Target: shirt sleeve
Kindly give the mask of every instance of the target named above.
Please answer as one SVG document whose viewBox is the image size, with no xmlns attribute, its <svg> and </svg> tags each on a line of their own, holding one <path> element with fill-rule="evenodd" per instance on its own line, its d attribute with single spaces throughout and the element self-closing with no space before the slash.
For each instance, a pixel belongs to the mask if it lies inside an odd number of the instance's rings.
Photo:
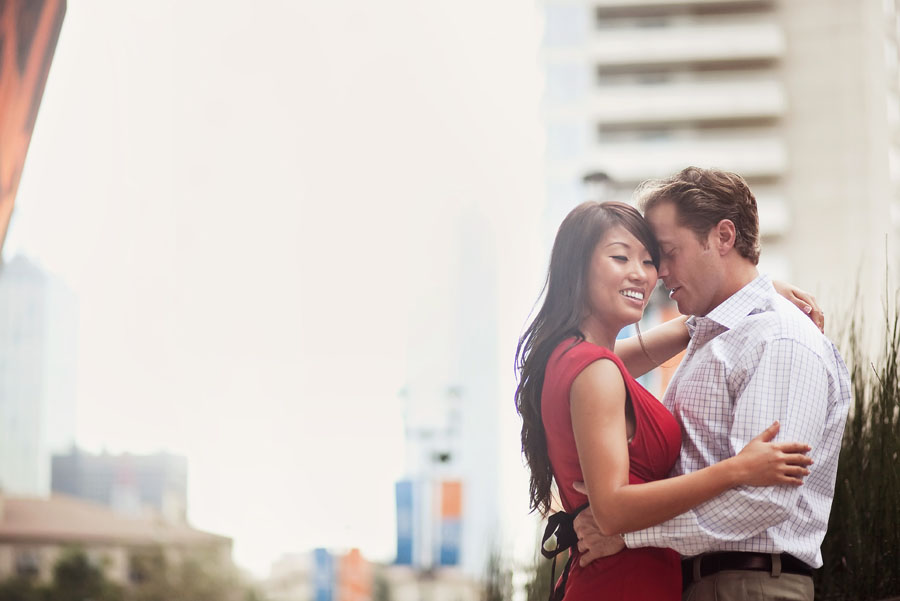
<svg viewBox="0 0 900 601">
<path fill-rule="evenodd" d="M 734 455 L 776 419 L 782 424 L 775 440 L 806 442 L 815 450 L 823 435 L 827 413 L 828 393 L 827 372 L 820 357 L 801 343 L 790 339 L 777 339 L 764 342 L 754 349 L 747 350 L 728 378 L 729 393 L 734 399 L 734 417 L 729 433 L 730 452 Z M 656 526 L 624 535 L 628 548 L 653 546 L 673 548 L 686 557 L 716 549 L 723 543 L 746 540 L 787 519 L 797 505 L 800 494 L 798 488 L 790 485 L 764 487 L 744 486 L 729 490 L 683 514 Z"/>
</svg>

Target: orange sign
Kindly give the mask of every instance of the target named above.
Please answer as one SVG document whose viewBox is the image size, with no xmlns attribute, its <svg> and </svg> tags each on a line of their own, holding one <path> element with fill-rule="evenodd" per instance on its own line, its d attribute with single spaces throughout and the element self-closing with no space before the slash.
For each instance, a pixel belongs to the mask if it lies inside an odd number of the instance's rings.
<svg viewBox="0 0 900 601">
<path fill-rule="evenodd" d="M 686 350 L 682 352 L 664 363 L 660 366 L 661 376 L 660 387 L 657 395 L 661 400 L 664 395 L 670 381 L 685 354 Z M 677 305 L 672 301 L 663 306 L 660 312 L 661 321 L 664 322 L 681 316 L 677 309 Z"/>
<path fill-rule="evenodd" d="M 459 481 L 445 481 L 441 483 L 441 511 L 440 516 L 443 518 L 457 518 L 461 517 L 462 501 L 462 483 Z"/>
<path fill-rule="evenodd" d="M 339 559 L 337 577 L 338 601 L 372 601 L 372 565 L 362 557 L 358 549 L 354 548 L 346 555 Z"/>
<path fill-rule="evenodd" d="M 1 0 L 0 5 L 0 250 L 6 236 L 25 159 L 66 8 L 66 0 Z"/>
</svg>

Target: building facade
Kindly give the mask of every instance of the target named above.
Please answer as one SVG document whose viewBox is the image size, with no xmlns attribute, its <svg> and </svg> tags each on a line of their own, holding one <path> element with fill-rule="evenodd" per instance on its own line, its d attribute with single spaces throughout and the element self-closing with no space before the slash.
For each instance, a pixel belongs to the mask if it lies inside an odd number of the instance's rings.
<svg viewBox="0 0 900 601">
<path fill-rule="evenodd" d="M 69 447 L 74 443 L 76 423 L 75 390 L 75 359 L 77 351 L 77 307 L 73 293 L 59 280 L 21 255 L 0 265 L 0 490 L 13 494 L 46 495 L 50 493 L 50 474 L 51 454 Z"/>
<path fill-rule="evenodd" d="M 407 381 L 403 391 L 406 452 L 404 480 L 398 484 L 398 563 L 429 573 L 441 569 L 456 570 L 475 579 L 483 575 L 490 552 L 502 543 L 497 537 L 501 523 L 500 413 L 512 409 L 500 396 L 497 287 L 497 261 L 492 223 L 473 207 L 465 207 L 434 232 L 434 248 L 447 250 L 429 257 L 429 270 L 445 277 L 432 279 L 441 287 L 440 294 L 428 296 L 440 300 L 414 306 L 410 312 Z"/>
<path fill-rule="evenodd" d="M 175 524 L 159 519 L 125 517 L 101 505 L 61 495 L 42 498 L 0 495 L 0 581 L 15 576 L 35 576 L 42 582 L 50 582 L 55 562 L 72 547 L 82 549 L 94 565 L 100 566 L 111 581 L 124 585 L 140 581 L 144 562 L 156 553 L 163 553 L 167 562 L 178 562 L 188 558 L 202 558 L 210 565 L 231 566 L 231 539 L 194 529 L 184 524 Z"/>
<path fill-rule="evenodd" d="M 121 454 L 90 454 L 72 447 L 68 454 L 55 454 L 52 459 L 52 492 L 83 499 L 104 505 L 123 515 L 137 516 L 144 515 L 157 515 L 176 523 L 185 523 L 187 507 L 187 461 L 185 457 L 164 453 L 149 455 Z"/>
<path fill-rule="evenodd" d="M 763 251 L 760 267 L 775 277 L 785 278 L 818 294 L 828 307 L 847 307 L 855 278 L 863 290 L 883 290 L 885 258 L 896 271 L 900 257 L 896 243 L 900 213 L 900 75 L 898 71 L 900 12 L 896 0 L 692 0 L 543 0 L 546 25 L 543 54 L 546 74 L 545 121 L 547 129 L 548 225 L 555 228 L 567 211 L 584 198 L 581 182 L 587 174 L 602 172 L 614 183 L 613 196 L 626 201 L 639 181 L 671 174 L 688 165 L 719 168 L 739 173 L 748 180 L 759 202 Z M 861 300 L 877 308 L 875 294 Z"/>
</svg>

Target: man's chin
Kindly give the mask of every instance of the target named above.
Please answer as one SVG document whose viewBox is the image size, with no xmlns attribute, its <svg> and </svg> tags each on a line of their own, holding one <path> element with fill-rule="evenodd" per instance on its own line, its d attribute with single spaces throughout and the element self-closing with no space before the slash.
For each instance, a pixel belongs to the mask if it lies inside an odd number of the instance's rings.
<svg viewBox="0 0 900 601">
<path fill-rule="evenodd" d="M 687 316 L 690 316 L 694 314 L 687 305 L 682 302 L 676 301 L 676 307 L 680 314 Z"/>
</svg>

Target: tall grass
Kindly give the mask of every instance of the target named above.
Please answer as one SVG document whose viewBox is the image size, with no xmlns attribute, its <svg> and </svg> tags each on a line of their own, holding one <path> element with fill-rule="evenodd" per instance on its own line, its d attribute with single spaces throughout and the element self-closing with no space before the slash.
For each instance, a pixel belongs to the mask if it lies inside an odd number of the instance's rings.
<svg viewBox="0 0 900 601">
<path fill-rule="evenodd" d="M 900 310 L 895 299 L 887 302 L 884 314 L 884 344 L 874 361 L 867 357 L 860 339 L 864 318 L 856 314 L 851 320 L 841 350 L 850 371 L 854 398 L 845 430 L 839 463 L 835 495 L 827 533 L 822 546 L 824 565 L 816 574 L 816 599 L 823 601 L 846 600 L 870 601 L 900 595 Z"/>
</svg>

